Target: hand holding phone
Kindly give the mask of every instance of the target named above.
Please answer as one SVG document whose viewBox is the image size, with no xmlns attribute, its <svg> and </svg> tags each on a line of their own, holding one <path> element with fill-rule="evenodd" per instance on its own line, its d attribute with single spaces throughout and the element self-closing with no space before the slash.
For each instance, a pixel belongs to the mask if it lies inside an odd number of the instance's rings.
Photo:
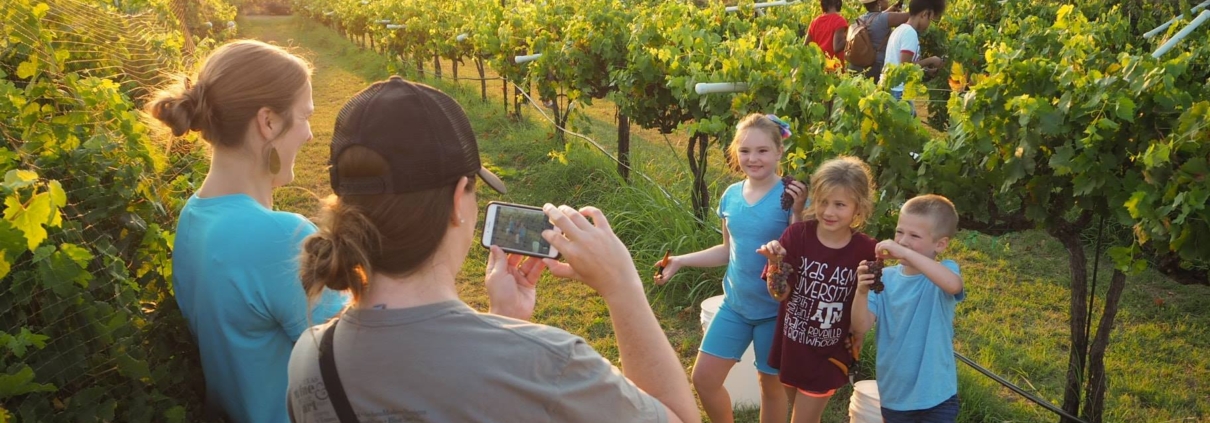
<svg viewBox="0 0 1210 423">
<path fill-rule="evenodd" d="M 491 248 L 486 268 L 485 285 L 489 300 L 490 313 L 528 321 L 532 318 L 536 302 L 536 284 L 546 266 L 539 258 L 507 254 L 497 246 Z"/>
<path fill-rule="evenodd" d="M 593 289 L 610 303 L 614 300 L 645 300 L 642 281 L 627 248 L 612 230 L 608 221 L 600 210 L 590 206 L 577 210 L 567 206 L 556 207 L 548 204 L 544 208 L 553 223 L 561 232 L 545 232 L 553 247 L 557 247 L 566 262 L 544 260 L 553 276 L 580 280 Z"/>
<path fill-rule="evenodd" d="M 559 252 L 542 237 L 542 231 L 554 228 L 546 214 L 538 207 L 498 202 L 491 202 L 487 205 L 485 222 L 481 244 L 485 247 L 497 246 L 508 253 L 544 258 L 558 258 Z"/>
</svg>

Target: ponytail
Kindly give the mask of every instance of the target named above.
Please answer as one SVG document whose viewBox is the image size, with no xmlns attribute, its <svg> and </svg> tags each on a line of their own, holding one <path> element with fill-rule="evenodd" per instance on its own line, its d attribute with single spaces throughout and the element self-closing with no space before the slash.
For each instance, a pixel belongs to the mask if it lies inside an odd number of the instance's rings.
<svg viewBox="0 0 1210 423">
<path fill-rule="evenodd" d="M 382 248 L 382 237 L 376 225 L 359 208 L 344 203 L 334 196 L 325 201 L 318 232 L 308 237 L 304 242 L 300 268 L 300 278 L 309 301 L 313 301 L 319 297 L 325 287 L 337 291 L 349 291 L 355 304 L 365 295 L 368 275 L 372 273 L 372 258 L 378 256 Z"/>
</svg>

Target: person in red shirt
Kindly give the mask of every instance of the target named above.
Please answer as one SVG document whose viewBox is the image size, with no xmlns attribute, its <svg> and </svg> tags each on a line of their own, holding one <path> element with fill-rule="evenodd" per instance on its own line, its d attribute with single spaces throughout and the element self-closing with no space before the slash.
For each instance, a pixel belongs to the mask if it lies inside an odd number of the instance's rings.
<svg viewBox="0 0 1210 423">
<path fill-rule="evenodd" d="M 826 161 L 811 177 L 810 202 L 802 221 L 790 225 L 778 240 L 769 242 L 757 251 L 769 260 L 765 275 L 771 279 L 770 270 L 787 273 L 788 296 L 781 302 L 768 364 L 779 371 L 779 378 L 793 397 L 793 423 L 818 423 L 830 398 L 838 388 L 848 383 L 847 372 L 854 360 L 847 343 L 850 339 L 851 311 L 857 288 L 856 270 L 863 260 L 874 260 L 876 240 L 859 231 L 872 214 L 875 185 L 870 167 L 858 158 L 843 156 Z"/>
<path fill-rule="evenodd" d="M 844 51 L 848 26 L 847 20 L 839 13 L 842 6 L 841 0 L 821 0 L 820 5 L 824 13 L 813 20 L 809 25 L 807 42 L 816 44 L 829 57 L 839 59 L 843 65 L 844 59 Z"/>
</svg>

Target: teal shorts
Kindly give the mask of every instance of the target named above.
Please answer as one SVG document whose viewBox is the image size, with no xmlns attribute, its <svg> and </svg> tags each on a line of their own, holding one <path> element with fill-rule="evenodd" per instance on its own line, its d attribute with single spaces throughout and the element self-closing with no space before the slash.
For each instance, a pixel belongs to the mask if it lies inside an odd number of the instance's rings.
<svg viewBox="0 0 1210 423">
<path fill-rule="evenodd" d="M 755 367 L 761 373 L 771 375 L 777 375 L 779 371 L 768 364 L 768 359 L 775 330 L 776 317 L 757 320 L 749 320 L 735 312 L 724 301 L 715 315 L 708 328 L 700 347 L 701 352 L 720 358 L 740 361 L 748 346 L 753 344 L 755 359 Z"/>
</svg>

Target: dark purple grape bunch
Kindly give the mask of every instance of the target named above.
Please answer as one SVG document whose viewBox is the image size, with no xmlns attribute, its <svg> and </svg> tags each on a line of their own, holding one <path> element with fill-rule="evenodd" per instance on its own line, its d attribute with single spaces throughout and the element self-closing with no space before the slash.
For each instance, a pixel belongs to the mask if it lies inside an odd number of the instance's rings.
<svg viewBox="0 0 1210 423">
<path fill-rule="evenodd" d="M 794 200 L 793 196 L 789 193 L 789 188 L 795 180 L 795 178 L 791 176 L 782 176 L 782 180 L 784 187 L 783 193 L 781 194 L 780 201 L 781 208 L 784 210 L 789 210 L 793 207 Z"/>
<path fill-rule="evenodd" d="M 873 261 L 865 261 L 865 265 L 868 267 L 868 271 L 874 276 L 874 280 L 869 289 L 876 294 L 880 293 L 884 290 L 885 286 L 882 280 L 882 271 L 884 267 L 884 260 L 875 260 Z"/>
</svg>

